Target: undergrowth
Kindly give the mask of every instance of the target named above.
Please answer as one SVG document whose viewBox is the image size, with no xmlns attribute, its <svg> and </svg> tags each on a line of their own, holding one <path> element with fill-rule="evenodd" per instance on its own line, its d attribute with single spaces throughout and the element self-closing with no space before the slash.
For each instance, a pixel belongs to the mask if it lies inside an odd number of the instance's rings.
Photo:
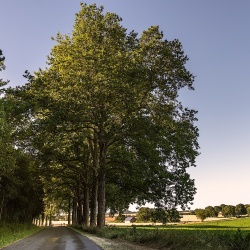
<svg viewBox="0 0 250 250">
<path fill-rule="evenodd" d="M 8 245 L 18 240 L 28 236 L 42 229 L 41 227 L 38 227 L 32 224 L 17 224 L 15 223 L 11 224 L 4 223 L 0 223 L 0 249 L 7 245 Z"/>
</svg>

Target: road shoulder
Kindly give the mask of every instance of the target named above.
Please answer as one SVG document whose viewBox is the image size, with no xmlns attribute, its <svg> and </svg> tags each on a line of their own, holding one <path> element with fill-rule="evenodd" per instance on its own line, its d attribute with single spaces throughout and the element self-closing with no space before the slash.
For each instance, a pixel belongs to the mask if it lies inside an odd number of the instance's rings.
<svg viewBox="0 0 250 250">
<path fill-rule="evenodd" d="M 114 240 L 98 237 L 94 235 L 86 233 L 80 230 L 72 228 L 74 230 L 79 233 L 88 238 L 94 242 L 98 245 L 104 250 L 118 250 L 116 249 L 123 250 L 155 250 L 155 249 L 144 246 L 137 245 L 124 240 L 116 239 L 112 239 Z"/>
</svg>

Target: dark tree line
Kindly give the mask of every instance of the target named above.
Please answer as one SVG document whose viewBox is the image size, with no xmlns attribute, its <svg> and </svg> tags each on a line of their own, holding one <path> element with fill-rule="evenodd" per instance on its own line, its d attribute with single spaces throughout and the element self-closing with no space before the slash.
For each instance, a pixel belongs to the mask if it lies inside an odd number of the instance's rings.
<svg viewBox="0 0 250 250">
<path fill-rule="evenodd" d="M 31 154 L 25 153 L 21 150 L 16 148 L 13 139 L 13 134 L 16 127 L 8 121 L 10 117 L 10 111 L 12 108 L 8 102 L 3 97 L 0 101 L 0 222 L 30 222 L 41 213 L 43 212 L 43 187 L 41 179 L 37 170 L 36 162 L 33 160 L 33 156 Z M 0 71 L 5 69 L 4 60 L 5 59 L 0 49 Z M 3 86 L 9 82 L 0 79 L 0 86 Z M 0 94 L 3 93 L 3 89 L 0 89 Z"/>
<path fill-rule="evenodd" d="M 139 222 L 152 222 L 156 223 L 157 222 L 165 224 L 168 222 L 179 222 L 181 217 L 180 216 L 179 212 L 174 208 L 170 209 L 157 208 L 141 207 L 138 211 L 136 218 L 136 221 Z"/>
<path fill-rule="evenodd" d="M 240 217 L 243 215 L 250 215 L 250 205 L 248 204 L 244 204 L 240 203 L 236 205 L 237 206 L 221 204 L 220 206 L 208 206 L 204 208 L 206 209 L 196 209 L 195 212 L 196 216 L 203 221 L 205 219 L 209 217 L 217 217 L 220 212 L 222 216 L 227 218 L 230 217 Z"/>
</svg>

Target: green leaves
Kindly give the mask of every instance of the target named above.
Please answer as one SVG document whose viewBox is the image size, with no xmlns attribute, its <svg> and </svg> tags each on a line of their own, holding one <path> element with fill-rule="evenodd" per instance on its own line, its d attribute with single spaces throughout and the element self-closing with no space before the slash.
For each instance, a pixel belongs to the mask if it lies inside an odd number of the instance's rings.
<svg viewBox="0 0 250 250">
<path fill-rule="evenodd" d="M 133 30 L 128 35 L 126 30 L 121 24 L 121 18 L 113 13 L 103 13 L 103 6 L 81 4 L 82 8 L 76 16 L 74 27 L 71 35 L 58 34 L 54 39 L 57 43 L 52 49 L 48 59 L 48 68 L 36 72 L 34 77 L 27 74 L 28 84 L 22 88 L 7 91 L 8 98 L 12 98 L 17 108 L 17 133 L 24 142 L 25 151 L 28 145 L 42 162 L 42 166 L 48 169 L 50 178 L 56 171 L 59 185 L 64 184 L 75 188 L 72 192 L 79 200 L 79 192 L 88 198 L 86 191 L 95 192 L 96 184 L 93 180 L 99 179 L 98 207 L 103 209 L 97 213 L 103 213 L 105 206 L 105 187 L 110 187 L 113 191 L 106 191 L 108 206 L 113 209 L 123 209 L 113 200 L 117 199 L 125 207 L 132 201 L 143 203 L 148 200 L 170 208 L 179 205 L 184 206 L 191 202 L 196 191 L 194 182 L 186 172 L 186 168 L 194 166 L 199 147 L 198 142 L 198 130 L 195 124 L 196 112 L 182 106 L 178 99 L 179 90 L 186 87 L 192 90 L 194 77 L 184 66 L 188 59 L 184 53 L 181 44 L 178 40 L 168 41 L 163 39 L 163 35 L 158 26 L 153 26 L 143 32 L 140 38 Z"/>
<path fill-rule="evenodd" d="M 0 50 L 0 72 L 5 69 L 5 63 L 4 65 L 5 57 L 3 55 L 1 48 Z M 1 87 L 7 84 L 9 82 L 7 81 L 3 81 L 0 77 L 0 87 Z M 1 88 L 0 91 L 0 95 L 2 91 L 2 90 Z"/>
<path fill-rule="evenodd" d="M 0 50 L 0 71 L 4 70 L 5 68 L 4 62 L 5 58 L 2 53 L 2 50 Z"/>
</svg>

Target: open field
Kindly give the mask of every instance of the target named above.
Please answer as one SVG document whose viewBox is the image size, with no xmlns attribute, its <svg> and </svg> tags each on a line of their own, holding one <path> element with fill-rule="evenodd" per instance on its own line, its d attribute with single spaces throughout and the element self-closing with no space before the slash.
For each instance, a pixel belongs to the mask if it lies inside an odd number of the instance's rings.
<svg viewBox="0 0 250 250">
<path fill-rule="evenodd" d="M 239 218 L 241 219 L 221 220 L 217 221 L 181 224 L 176 225 L 156 226 L 135 226 L 137 225 L 118 227 L 120 226 L 109 226 L 102 230 L 92 229 L 92 233 L 94 233 L 98 236 L 113 240 L 109 242 L 109 247 L 103 247 L 103 249 L 115 249 L 115 247 L 112 248 L 112 244 L 120 244 L 125 241 L 135 244 L 139 247 L 144 246 L 144 250 L 148 248 L 153 249 L 200 250 L 212 249 L 215 250 L 245 250 L 250 249 L 250 218 Z M 132 247 L 126 249 L 137 249 Z"/>
</svg>

